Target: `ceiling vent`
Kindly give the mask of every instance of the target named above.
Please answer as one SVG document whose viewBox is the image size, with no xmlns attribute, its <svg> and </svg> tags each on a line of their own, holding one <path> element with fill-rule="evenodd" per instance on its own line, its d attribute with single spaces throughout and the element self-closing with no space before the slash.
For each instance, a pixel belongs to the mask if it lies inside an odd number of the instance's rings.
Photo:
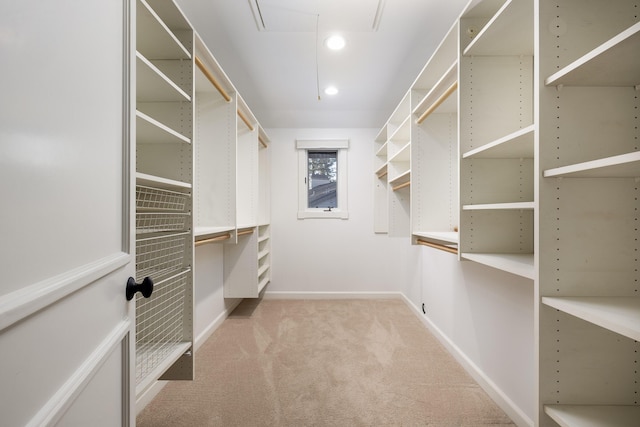
<svg viewBox="0 0 640 427">
<path fill-rule="evenodd" d="M 321 30 L 361 32 L 377 31 L 382 17 L 385 0 L 352 0 L 348 2 L 341 0 L 317 0 L 307 1 L 301 4 L 300 0 L 248 0 L 258 31 L 283 32 L 315 32 L 319 15 Z"/>
</svg>

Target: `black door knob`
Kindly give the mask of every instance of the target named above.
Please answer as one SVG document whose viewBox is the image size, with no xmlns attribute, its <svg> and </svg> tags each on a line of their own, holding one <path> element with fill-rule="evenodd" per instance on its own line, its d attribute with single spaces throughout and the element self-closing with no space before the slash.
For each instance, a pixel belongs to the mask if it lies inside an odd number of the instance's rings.
<svg viewBox="0 0 640 427">
<path fill-rule="evenodd" d="M 154 285 L 152 280 L 149 276 L 144 278 L 141 284 L 137 284 L 134 278 L 130 277 L 127 282 L 126 289 L 126 298 L 129 302 L 138 291 L 142 293 L 143 297 L 148 298 L 150 297 L 153 291 L 153 287 Z"/>
</svg>

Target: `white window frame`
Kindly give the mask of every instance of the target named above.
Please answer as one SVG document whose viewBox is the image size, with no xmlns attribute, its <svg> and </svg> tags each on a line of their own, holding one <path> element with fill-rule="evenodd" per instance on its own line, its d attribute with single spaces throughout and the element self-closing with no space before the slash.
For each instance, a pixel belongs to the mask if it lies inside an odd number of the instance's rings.
<svg viewBox="0 0 640 427">
<path fill-rule="evenodd" d="M 327 218 L 348 219 L 347 176 L 347 153 L 349 145 L 349 139 L 333 139 L 329 140 L 296 140 L 296 149 L 298 150 L 299 166 L 299 196 L 298 219 L 323 218 Z M 338 206 L 329 210 L 322 208 L 308 208 L 308 188 L 307 184 L 308 164 L 308 152 L 311 151 L 337 151 L 337 202 Z"/>
</svg>

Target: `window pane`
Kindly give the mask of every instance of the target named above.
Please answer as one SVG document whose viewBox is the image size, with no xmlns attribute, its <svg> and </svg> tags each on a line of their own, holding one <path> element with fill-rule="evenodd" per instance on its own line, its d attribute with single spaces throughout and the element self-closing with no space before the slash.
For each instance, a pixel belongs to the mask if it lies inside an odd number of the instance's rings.
<svg viewBox="0 0 640 427">
<path fill-rule="evenodd" d="M 308 151 L 308 208 L 337 208 L 337 151 Z"/>
</svg>

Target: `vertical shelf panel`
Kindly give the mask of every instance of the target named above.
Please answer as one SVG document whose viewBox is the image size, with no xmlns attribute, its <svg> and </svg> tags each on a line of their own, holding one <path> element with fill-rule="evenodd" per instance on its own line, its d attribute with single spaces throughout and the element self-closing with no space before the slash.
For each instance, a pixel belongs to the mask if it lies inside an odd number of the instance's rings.
<svg viewBox="0 0 640 427">
<path fill-rule="evenodd" d="M 137 181 L 136 202 L 136 275 L 138 282 L 148 275 L 154 282 L 154 293 L 148 298 L 136 295 L 136 394 L 141 396 L 157 379 L 193 379 L 194 365 L 190 353 L 193 343 L 193 281 L 191 268 L 193 260 L 193 218 L 192 213 L 193 163 L 192 139 L 193 135 L 193 66 L 192 61 L 193 33 L 179 8 L 172 2 L 149 2 L 137 0 L 137 39 L 138 43 L 136 83 L 137 91 L 137 125 L 136 158 Z M 158 3 L 163 11 L 157 11 L 152 7 Z"/>
<path fill-rule="evenodd" d="M 209 234 L 213 231 L 217 232 L 234 231 L 236 226 L 236 173 L 237 169 L 236 124 L 237 99 L 231 84 L 215 59 L 198 36 L 196 38 L 196 47 L 195 56 L 200 65 L 195 69 L 194 122 L 194 223 L 196 235 Z M 220 87 L 222 92 L 210 80 L 211 76 Z"/>
<path fill-rule="evenodd" d="M 539 5 L 539 116 L 538 131 L 541 178 L 539 188 L 539 236 L 541 251 L 539 258 L 539 292 L 542 302 L 539 309 L 539 426 L 635 425 L 640 418 L 638 361 L 637 296 L 640 291 L 638 265 L 640 210 L 637 161 L 640 100 L 634 88 L 640 67 L 637 51 L 640 47 L 638 3 L 630 0 L 581 2 L 577 0 L 540 0 Z"/>
</svg>

